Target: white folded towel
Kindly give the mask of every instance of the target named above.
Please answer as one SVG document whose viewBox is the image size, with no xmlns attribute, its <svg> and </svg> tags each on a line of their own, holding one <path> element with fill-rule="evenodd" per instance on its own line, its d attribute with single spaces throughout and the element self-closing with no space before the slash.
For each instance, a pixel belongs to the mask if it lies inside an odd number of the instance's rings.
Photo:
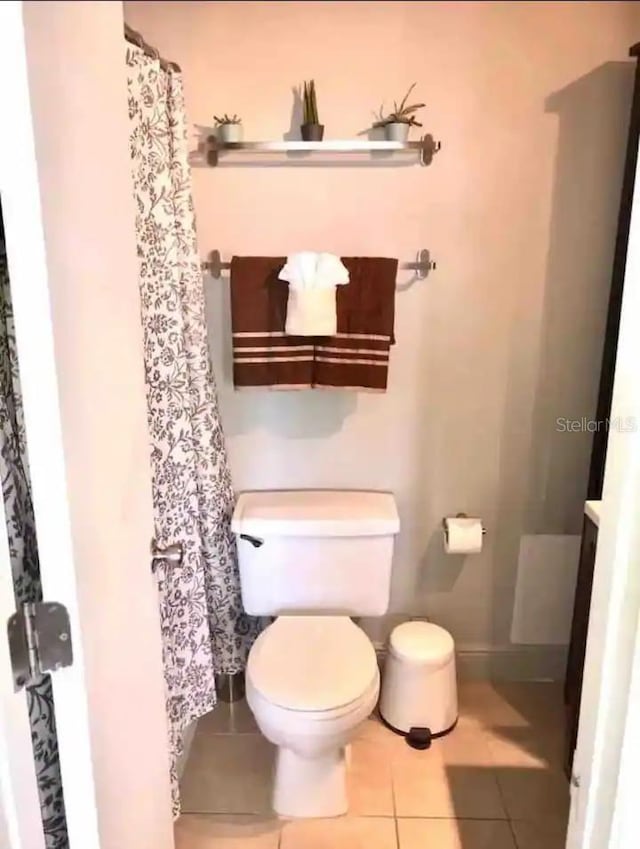
<svg viewBox="0 0 640 849">
<path fill-rule="evenodd" d="M 329 253 L 299 252 L 289 256 L 278 277 L 289 283 L 289 288 L 285 331 L 288 335 L 311 336 L 335 335 L 337 328 L 336 297 L 336 286 L 349 284 L 349 274 L 339 257 Z"/>
</svg>

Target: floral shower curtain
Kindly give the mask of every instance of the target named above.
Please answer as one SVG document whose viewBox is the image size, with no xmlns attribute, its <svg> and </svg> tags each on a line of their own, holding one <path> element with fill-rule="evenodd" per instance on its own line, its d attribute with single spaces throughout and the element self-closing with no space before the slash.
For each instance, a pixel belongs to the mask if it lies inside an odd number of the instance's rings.
<svg viewBox="0 0 640 849">
<path fill-rule="evenodd" d="M 17 605 L 41 600 L 42 596 L 34 514 L 32 505 L 25 431 L 6 250 L 0 208 L 0 474 L 13 579 Z M 68 841 L 58 751 L 51 680 L 49 675 L 43 675 L 34 685 L 27 688 L 27 698 L 46 849 L 68 849 Z"/>
<path fill-rule="evenodd" d="M 127 48 L 131 156 L 137 212 L 136 217 L 152 469 L 156 539 L 161 548 L 179 541 L 184 549 L 182 566 L 166 568 L 159 578 L 159 587 L 175 814 L 180 813 L 175 764 L 182 749 L 182 732 L 188 723 L 211 710 L 216 702 L 214 674 L 241 671 L 258 624 L 242 612 L 235 543 L 229 527 L 234 501 L 207 342 L 203 285 L 196 238 L 181 74 L 161 69 L 159 62 L 133 46 Z"/>
</svg>

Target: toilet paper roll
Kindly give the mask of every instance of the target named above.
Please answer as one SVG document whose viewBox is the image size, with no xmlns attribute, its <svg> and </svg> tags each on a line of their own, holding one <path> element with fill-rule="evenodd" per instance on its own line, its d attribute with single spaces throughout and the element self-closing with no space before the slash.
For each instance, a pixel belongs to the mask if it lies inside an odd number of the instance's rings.
<svg viewBox="0 0 640 849">
<path fill-rule="evenodd" d="M 446 553 L 479 553 L 482 549 L 482 524 L 481 519 L 468 517 L 445 517 L 444 522 L 444 547 Z"/>
</svg>

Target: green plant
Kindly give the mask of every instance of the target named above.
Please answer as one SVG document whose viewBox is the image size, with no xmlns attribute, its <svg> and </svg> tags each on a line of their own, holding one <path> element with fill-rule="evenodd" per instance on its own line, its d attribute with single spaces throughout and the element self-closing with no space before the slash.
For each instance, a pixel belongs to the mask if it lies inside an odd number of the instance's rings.
<svg viewBox="0 0 640 849">
<path fill-rule="evenodd" d="M 315 82 L 312 80 L 308 82 L 306 80 L 303 85 L 303 124 L 320 124 L 318 113 L 316 95 Z"/>
<path fill-rule="evenodd" d="M 417 110 L 425 107 L 424 103 L 406 105 L 409 96 L 417 83 L 413 83 L 410 87 L 399 105 L 394 101 L 394 107 L 393 111 L 385 115 L 384 112 L 384 104 L 381 108 L 378 119 L 374 122 L 373 127 L 377 128 L 385 126 L 392 123 L 404 123 L 413 126 L 423 126 L 416 118 L 414 114 Z"/>
<path fill-rule="evenodd" d="M 241 123 L 241 118 L 235 114 L 230 117 L 226 112 L 222 117 L 214 116 L 214 120 L 217 126 L 224 125 L 235 125 Z"/>
</svg>

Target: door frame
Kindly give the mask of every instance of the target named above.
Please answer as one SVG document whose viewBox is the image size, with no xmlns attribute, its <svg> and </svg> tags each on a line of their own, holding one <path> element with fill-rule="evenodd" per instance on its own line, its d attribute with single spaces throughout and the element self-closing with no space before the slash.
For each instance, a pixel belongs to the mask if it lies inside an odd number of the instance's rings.
<svg viewBox="0 0 640 849">
<path fill-rule="evenodd" d="M 28 71 L 22 2 L 0 2 L 0 78 L 11 82 L 2 88 L 4 108 L 12 132 L 0 132 L 0 183 L 8 260 L 32 484 L 32 497 L 36 521 L 43 596 L 63 603 L 69 612 L 74 656 L 73 666 L 52 676 L 65 805 L 71 814 L 67 822 L 70 845 L 99 849 L 97 810 L 93 773 L 87 694 L 88 689 L 79 617 L 79 609 L 68 505 L 48 277 L 47 261 Z M 47 575 L 56 573 L 56 581 L 48 587 Z"/>
<path fill-rule="evenodd" d="M 135 229 L 135 210 L 128 143 L 126 53 L 122 4 L 100 2 L 0 2 L 0 92 L 3 97 L 3 130 L 0 134 L 0 180 L 44 600 L 62 603 L 69 613 L 75 663 L 52 676 L 61 767 L 70 845 L 84 849 L 174 849 L 168 741 L 157 582 L 151 570 L 150 543 L 154 528 Z"/>
<path fill-rule="evenodd" d="M 25 691 L 16 692 L 14 688 L 12 666 L 7 638 L 7 620 L 15 611 L 16 607 L 10 554 L 8 544 L 4 501 L 0 496 L 0 846 L 9 849 L 45 849 L 45 844 L 28 712 L 27 696 Z"/>
</svg>

